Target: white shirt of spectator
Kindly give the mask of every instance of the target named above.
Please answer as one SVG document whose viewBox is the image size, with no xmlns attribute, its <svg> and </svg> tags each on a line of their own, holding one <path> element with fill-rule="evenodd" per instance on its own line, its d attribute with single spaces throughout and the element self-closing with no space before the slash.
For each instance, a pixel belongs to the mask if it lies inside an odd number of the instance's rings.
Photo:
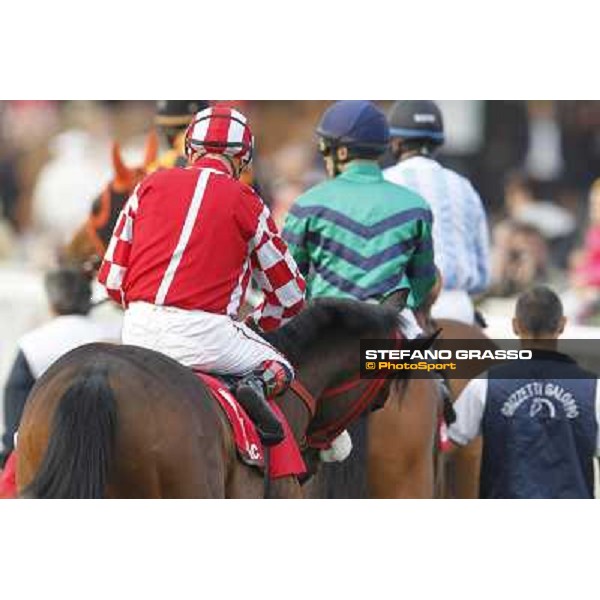
<svg viewBox="0 0 600 600">
<path fill-rule="evenodd" d="M 118 341 L 113 338 L 113 332 L 107 325 L 96 322 L 89 317 L 81 315 L 65 315 L 57 317 L 38 328 L 24 335 L 20 340 L 18 346 L 25 356 L 32 374 L 35 379 L 39 378 L 59 357 L 78 347 L 89 343 L 105 341 Z"/>
</svg>

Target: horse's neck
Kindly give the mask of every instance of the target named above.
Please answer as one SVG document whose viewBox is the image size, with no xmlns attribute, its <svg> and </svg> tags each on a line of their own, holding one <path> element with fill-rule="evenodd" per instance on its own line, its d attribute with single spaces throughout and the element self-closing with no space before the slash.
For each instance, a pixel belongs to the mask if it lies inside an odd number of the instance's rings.
<svg viewBox="0 0 600 600">
<path fill-rule="evenodd" d="M 317 412 L 320 397 L 327 388 L 340 382 L 343 377 L 352 375 L 351 371 L 359 372 L 358 351 L 350 344 L 329 347 L 325 352 L 319 353 L 318 357 L 314 356 L 306 363 L 297 367 L 296 378 L 314 398 L 317 404 Z M 279 401 L 280 406 L 297 440 L 301 442 L 312 419 L 305 404 L 293 390 L 289 390 Z"/>
</svg>

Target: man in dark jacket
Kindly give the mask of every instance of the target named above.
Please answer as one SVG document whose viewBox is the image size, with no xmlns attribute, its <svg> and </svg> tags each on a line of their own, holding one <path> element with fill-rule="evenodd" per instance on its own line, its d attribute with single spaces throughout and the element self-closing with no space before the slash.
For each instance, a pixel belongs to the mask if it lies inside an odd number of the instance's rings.
<svg viewBox="0 0 600 600">
<path fill-rule="evenodd" d="M 600 388 L 596 375 L 584 370 L 570 357 L 557 351 L 557 342 L 565 327 L 562 304 L 556 294 L 546 286 L 539 286 L 519 296 L 513 327 L 523 347 L 532 351 L 532 360 L 513 361 L 491 368 L 485 377 L 472 380 L 455 403 L 457 419 L 449 428 L 449 437 L 455 444 L 465 445 L 478 435 L 482 435 L 483 449 L 480 479 L 480 498 L 594 498 L 593 458 L 599 453 Z"/>
</svg>

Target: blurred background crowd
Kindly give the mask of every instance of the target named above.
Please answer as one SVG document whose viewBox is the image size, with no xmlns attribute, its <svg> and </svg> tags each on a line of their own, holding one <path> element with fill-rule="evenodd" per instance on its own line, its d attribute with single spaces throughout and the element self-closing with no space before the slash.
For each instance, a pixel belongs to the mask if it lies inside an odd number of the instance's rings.
<svg viewBox="0 0 600 600">
<path fill-rule="evenodd" d="M 493 261 L 493 282 L 487 297 L 512 297 L 533 282 L 549 282 L 562 292 L 568 314 L 580 323 L 594 324 L 600 310 L 600 183 L 595 180 L 600 176 L 600 101 L 441 101 L 447 140 L 440 153 L 440 162 L 467 176 L 480 193 L 492 227 Z M 67 242 L 86 218 L 92 201 L 112 177 L 110 149 L 113 139 L 120 142 L 126 163 L 140 164 L 146 134 L 152 129 L 156 104 L 152 101 L 0 101 L 0 287 L 15 288 L 15 277 L 24 296 L 31 291 L 22 273 L 40 273 L 55 262 L 58 249 Z M 258 141 L 253 181 L 281 226 L 290 205 L 303 191 L 325 177 L 322 161 L 317 152 L 314 128 L 328 101 L 229 101 L 248 115 Z M 0 294 L 0 303 L 15 302 Z M 385 111 L 392 103 L 379 102 Z"/>
<path fill-rule="evenodd" d="M 494 251 L 494 283 L 488 294 L 509 297 L 533 281 L 548 281 L 569 292 L 580 289 L 574 304 L 580 320 L 595 318 L 595 288 L 600 282 L 600 226 L 600 184 L 593 185 L 600 172 L 600 101 L 441 101 L 448 139 L 440 154 L 441 162 L 467 176 L 479 191 L 490 218 Z M 139 163 L 145 136 L 152 127 L 155 105 L 153 101 L 9 101 L 0 103 L 0 261 L 21 268 L 44 268 L 87 215 L 91 202 L 111 176 L 110 147 L 113 139 L 120 141 L 127 161 Z M 299 194 L 325 176 L 312 132 L 327 101 L 231 101 L 248 114 L 257 137 L 255 182 L 280 224 L 288 208 Z M 391 103 L 380 102 L 385 110 Z"/>
</svg>

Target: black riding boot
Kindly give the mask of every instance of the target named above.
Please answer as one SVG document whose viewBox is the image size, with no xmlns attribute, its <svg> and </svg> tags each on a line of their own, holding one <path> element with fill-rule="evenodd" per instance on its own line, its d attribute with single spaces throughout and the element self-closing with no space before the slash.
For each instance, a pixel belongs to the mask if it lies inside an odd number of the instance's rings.
<svg viewBox="0 0 600 600">
<path fill-rule="evenodd" d="M 236 386 L 235 393 L 236 397 L 244 409 L 255 424 L 262 443 L 266 446 L 272 446 L 278 444 L 283 440 L 285 435 L 283 427 L 279 419 L 266 400 L 263 382 L 254 373 L 243 378 Z"/>
</svg>

